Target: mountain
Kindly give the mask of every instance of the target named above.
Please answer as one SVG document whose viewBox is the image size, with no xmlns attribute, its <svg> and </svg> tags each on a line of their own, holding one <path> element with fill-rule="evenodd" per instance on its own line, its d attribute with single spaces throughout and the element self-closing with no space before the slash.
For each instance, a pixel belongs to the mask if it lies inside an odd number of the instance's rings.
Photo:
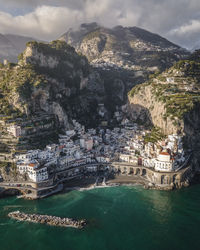
<svg viewBox="0 0 200 250">
<path fill-rule="evenodd" d="M 11 160 L 13 152 L 34 148 L 42 147 L 58 138 L 58 133 L 71 128 L 72 120 L 75 119 L 87 127 L 96 127 L 103 122 L 113 126 L 119 123 L 123 118 L 123 111 L 128 100 L 127 93 L 132 87 L 149 79 L 149 75 L 158 70 L 162 71 L 171 65 L 180 58 L 186 57 L 189 53 L 159 36 L 137 28 L 124 28 L 120 26 L 111 29 L 103 28 L 94 23 L 82 25 L 80 30 L 75 33 L 71 31 L 71 42 L 66 43 L 65 38 L 49 43 L 44 43 L 33 41 L 27 43 L 24 52 L 19 55 L 17 64 L 0 65 L 0 161 Z M 21 136 L 16 138 L 11 136 L 8 132 L 14 125 L 21 129 Z M 20 44 L 20 38 L 14 37 L 15 45 Z M 2 41 L 6 42 L 10 37 L 2 36 Z M 12 44 L 8 42 L 7 46 L 11 48 Z"/>
<path fill-rule="evenodd" d="M 161 70 L 176 61 L 182 58 L 184 54 L 188 55 L 187 51 L 170 42 L 164 38 L 158 35 L 137 27 L 127 27 L 117 26 L 111 29 L 100 26 L 96 23 L 91 23 L 89 24 L 82 24 L 78 30 L 68 29 L 70 30 L 59 38 L 65 41 L 87 57 L 90 62 L 95 66 L 100 67 L 107 63 L 105 66 L 116 67 L 132 70 L 137 70 L 136 67 L 143 68 L 155 71 L 154 67 Z"/>
<path fill-rule="evenodd" d="M 158 71 L 161 72 L 167 68 L 171 67 L 175 62 L 188 56 L 189 52 L 170 42 L 164 38 L 158 35 L 137 27 L 127 27 L 117 26 L 113 28 L 106 28 L 101 26 L 96 23 L 91 23 L 87 24 L 83 24 L 76 30 L 71 29 L 58 39 L 66 42 L 75 48 L 77 52 L 86 56 L 93 68 L 99 72 L 103 80 L 107 98 L 105 105 L 115 111 L 117 106 L 121 106 L 125 104 L 127 100 L 127 93 L 134 85 L 142 83 L 148 79 L 149 75 Z"/>
<path fill-rule="evenodd" d="M 144 124 L 145 123 L 160 128 L 165 135 L 174 134 L 179 134 L 184 135 L 184 146 L 186 150 L 192 150 L 195 159 L 199 162 L 200 158 L 200 113 L 199 114 L 200 106 L 200 51 L 197 51 L 189 57 L 188 60 L 181 60 L 172 67 L 161 74 L 152 76 L 150 80 L 133 88 L 129 93 L 129 98 L 128 111 L 130 116 L 133 120 Z M 199 166 L 196 162 L 194 165 Z"/>
<path fill-rule="evenodd" d="M 104 95 L 104 90 L 102 87 L 100 76 L 95 72 L 91 68 L 86 57 L 79 55 L 75 52 L 74 48 L 64 42 L 58 41 L 54 41 L 48 44 L 35 42 L 29 42 L 24 52 L 20 54 L 18 64 L 1 65 L 0 72 L 0 160 L 7 160 L 12 158 L 12 152 L 45 146 L 49 142 L 54 142 L 57 138 L 58 132 L 67 130 L 71 128 L 73 118 L 88 126 L 95 126 L 98 121 L 98 103 L 102 103 L 102 99 Z M 23 134 L 18 138 L 13 137 L 8 134 L 9 128 L 14 125 L 19 126 Z"/>
<path fill-rule="evenodd" d="M 86 56 L 64 41 L 59 40 L 49 43 L 44 43 L 33 41 L 27 43 L 26 48 L 19 56 L 17 64 L 11 63 L 6 65 L 0 64 L 0 161 L 11 161 L 15 152 L 22 152 L 28 149 L 41 148 L 50 143 L 57 142 L 58 134 L 72 128 L 72 124 L 74 119 L 89 128 L 98 126 L 106 121 L 113 126 L 118 125 L 121 120 L 127 116 L 133 121 L 158 128 L 164 135 L 175 134 L 184 135 L 184 146 L 186 151 L 190 150 L 194 154 L 193 161 L 200 161 L 200 116 L 199 112 L 200 106 L 200 51 L 197 51 L 189 56 L 187 60 L 181 60 L 168 69 L 161 69 L 162 73 L 157 72 L 149 75 L 152 70 L 148 70 L 146 66 L 142 65 L 140 70 L 123 68 L 125 64 L 116 66 L 106 64 L 98 67 L 93 64 L 93 59 L 89 61 Z M 160 47 L 163 51 L 152 50 L 139 52 L 143 55 L 150 55 L 149 62 L 154 60 L 156 56 L 165 56 L 165 62 L 172 64 L 173 58 L 185 57 L 187 53 L 180 48 L 174 45 L 173 49 L 165 48 L 169 42 L 160 38 Z M 12 136 L 10 132 L 13 128 L 21 131 L 19 137 Z M 141 57 L 137 56 L 131 60 L 138 60 L 138 68 Z M 118 54 L 115 50 L 112 59 Z M 136 73 L 141 72 L 141 79 Z M 129 90 L 128 90 L 137 83 L 141 83 Z M 150 35 L 152 43 L 156 43 Z M 160 66 L 159 59 L 156 65 Z M 143 83 L 139 82 L 148 79 Z M 123 52 L 119 52 L 122 57 Z"/>
<path fill-rule="evenodd" d="M 17 56 L 22 52 L 23 52 L 26 47 L 26 43 L 30 41 L 36 40 L 36 39 L 29 37 L 22 36 L 10 34 L 4 34 L 6 35 L 0 34 L 0 60 L 2 63 L 4 59 L 6 59 L 12 62 L 17 62 Z"/>
</svg>

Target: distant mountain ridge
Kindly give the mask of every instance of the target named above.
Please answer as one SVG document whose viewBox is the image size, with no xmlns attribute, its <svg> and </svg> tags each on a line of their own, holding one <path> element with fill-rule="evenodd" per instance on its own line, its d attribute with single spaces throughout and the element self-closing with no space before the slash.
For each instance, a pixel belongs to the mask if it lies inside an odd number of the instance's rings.
<svg viewBox="0 0 200 250">
<path fill-rule="evenodd" d="M 90 61 L 99 59 L 103 57 L 110 51 L 117 53 L 121 52 L 120 57 L 131 60 L 133 62 L 135 62 L 134 58 L 129 57 L 136 55 L 138 60 L 143 54 L 138 55 L 133 53 L 142 52 L 156 52 L 171 51 L 176 52 L 177 57 L 179 52 L 183 53 L 184 49 L 177 45 L 158 35 L 137 27 L 129 27 L 117 26 L 113 28 L 106 28 L 95 23 L 91 23 L 87 24 L 83 24 L 76 30 L 70 29 L 58 39 L 65 41 L 79 51 L 86 55 Z"/>
<path fill-rule="evenodd" d="M 70 28 L 67 32 L 62 35 L 60 39 L 64 39 L 66 40 L 74 46 L 78 46 L 76 45 L 81 42 L 85 36 L 92 32 L 94 32 L 98 30 L 103 33 L 109 33 L 115 35 L 118 39 L 123 40 L 127 37 L 130 41 L 130 38 L 140 39 L 143 40 L 147 42 L 151 42 L 160 46 L 164 47 L 168 46 L 168 47 L 172 46 L 175 48 L 181 48 L 181 47 L 171 42 L 157 34 L 155 34 L 141 28 L 135 26 L 133 27 L 124 27 L 119 25 L 112 28 L 107 28 L 98 24 L 95 22 L 91 23 L 85 23 L 81 24 L 79 28 L 77 30 Z M 125 35 L 125 37 L 123 36 L 121 35 Z"/>
<path fill-rule="evenodd" d="M 4 59 L 6 59 L 12 62 L 17 62 L 17 58 L 19 54 L 23 52 L 26 47 L 26 43 L 33 40 L 40 41 L 36 39 L 35 38 L 17 35 L 11 34 L 0 34 L 0 60 L 2 63 Z"/>
</svg>

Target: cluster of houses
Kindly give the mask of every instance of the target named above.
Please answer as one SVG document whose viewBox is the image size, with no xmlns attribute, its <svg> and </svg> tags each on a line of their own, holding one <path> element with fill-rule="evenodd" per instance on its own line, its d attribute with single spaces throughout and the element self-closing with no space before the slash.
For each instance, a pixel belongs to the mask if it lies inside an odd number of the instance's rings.
<svg viewBox="0 0 200 250">
<path fill-rule="evenodd" d="M 156 143 L 146 141 L 145 136 L 150 132 L 143 130 L 138 130 L 136 126 L 134 137 L 127 141 L 127 145 L 124 149 L 123 153 L 121 153 L 119 159 L 124 162 L 132 163 L 136 164 L 162 172 L 170 172 L 178 170 L 183 167 L 187 159 L 183 149 L 182 137 L 177 135 L 169 135 L 168 137 L 156 142 Z"/>
<path fill-rule="evenodd" d="M 87 171 L 96 171 L 97 169 L 96 165 L 104 163 L 109 165 L 113 162 L 126 162 L 130 164 L 138 165 L 153 169 L 156 171 L 167 172 L 174 171 L 182 167 L 186 159 L 184 152 L 181 137 L 175 135 L 171 135 L 161 141 L 154 143 L 145 141 L 145 135 L 150 131 L 146 131 L 143 127 L 136 124 L 130 124 L 129 120 L 123 121 L 121 128 L 107 129 L 88 129 L 86 132 L 84 126 L 73 120 L 74 129 L 72 130 L 66 131 L 65 135 L 60 135 L 58 144 L 47 145 L 44 150 L 32 150 L 22 154 L 17 154 L 15 157 L 18 172 L 26 178 L 34 182 L 41 182 L 49 179 L 52 169 L 57 172 L 72 168 L 77 168 L 81 166 L 87 166 Z"/>
</svg>

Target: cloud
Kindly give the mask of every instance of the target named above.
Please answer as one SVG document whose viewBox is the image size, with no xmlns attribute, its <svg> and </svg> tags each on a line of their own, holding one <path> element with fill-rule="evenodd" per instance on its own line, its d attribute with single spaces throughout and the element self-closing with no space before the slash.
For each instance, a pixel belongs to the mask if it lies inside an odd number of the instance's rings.
<svg viewBox="0 0 200 250">
<path fill-rule="evenodd" d="M 171 34 L 184 35 L 190 35 L 194 33 L 200 32 L 200 20 L 192 20 L 188 23 L 183 25 L 178 28 L 172 30 L 171 33 Z"/>
<path fill-rule="evenodd" d="M 169 32 L 169 36 L 174 37 L 175 37 L 177 41 L 181 41 L 181 39 L 183 43 L 187 44 L 188 48 L 193 49 L 193 47 L 200 48 L 200 35 L 199 37 L 200 31 L 200 20 L 192 20 L 187 23 L 184 24 L 177 28 L 173 29 Z"/>
<path fill-rule="evenodd" d="M 4 12 L 0 12 L 0 33 L 10 33 L 26 35 L 35 37 L 40 38 L 46 40 L 50 40 L 57 37 L 68 27 L 72 26 L 79 21 L 81 17 L 81 13 L 76 10 L 71 10 L 67 8 L 47 6 L 42 6 L 37 8 L 32 12 L 25 15 L 13 16 L 10 14 Z"/>
<path fill-rule="evenodd" d="M 120 7 L 121 0 L 116 0 L 116 2 L 107 0 L 101 0 L 101 4 L 98 4 L 98 0 L 84 0 L 85 3 L 82 9 L 76 8 L 65 7 L 49 6 L 44 5 L 38 7 L 29 13 L 23 15 L 19 15 L 15 16 L 2 11 L 0 13 L 0 33 L 14 33 L 26 35 L 35 37 L 46 40 L 50 40 L 56 38 L 65 32 L 68 28 L 72 27 L 76 27 L 84 22 L 89 22 L 96 21 L 103 25 L 110 27 L 120 24 L 125 25 L 136 24 L 139 17 L 139 15 L 134 13 L 130 10 L 128 10 L 126 4 L 123 8 L 123 12 Z M 112 11 L 112 19 L 111 16 L 111 9 Z"/>
<path fill-rule="evenodd" d="M 12 33 L 31 36 L 46 40 L 50 40 L 55 39 L 65 32 L 71 27 L 76 27 L 84 22 L 91 22 L 95 21 L 105 26 L 112 27 L 117 25 L 130 26 L 138 26 L 160 34 L 172 41 L 186 47 L 192 47 L 196 42 L 200 40 L 199 34 L 200 24 L 200 0 L 142 0 L 58 0 L 60 1 L 52 0 L 0 0 L 0 33 Z"/>
</svg>

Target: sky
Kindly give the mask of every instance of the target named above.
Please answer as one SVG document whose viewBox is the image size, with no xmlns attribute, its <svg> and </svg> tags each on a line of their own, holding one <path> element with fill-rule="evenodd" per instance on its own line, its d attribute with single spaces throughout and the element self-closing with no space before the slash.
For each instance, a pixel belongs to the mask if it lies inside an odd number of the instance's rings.
<svg viewBox="0 0 200 250">
<path fill-rule="evenodd" d="M 200 48 L 200 0 L 0 0 L 0 33 L 7 34 L 15 34 L 29 36 L 43 40 L 48 41 L 57 39 L 70 28 L 77 28 L 81 23 L 96 22 L 106 27 L 113 27 L 118 25 L 129 26 L 137 26 L 158 34 L 183 47 L 190 49 L 196 46 Z"/>
</svg>

